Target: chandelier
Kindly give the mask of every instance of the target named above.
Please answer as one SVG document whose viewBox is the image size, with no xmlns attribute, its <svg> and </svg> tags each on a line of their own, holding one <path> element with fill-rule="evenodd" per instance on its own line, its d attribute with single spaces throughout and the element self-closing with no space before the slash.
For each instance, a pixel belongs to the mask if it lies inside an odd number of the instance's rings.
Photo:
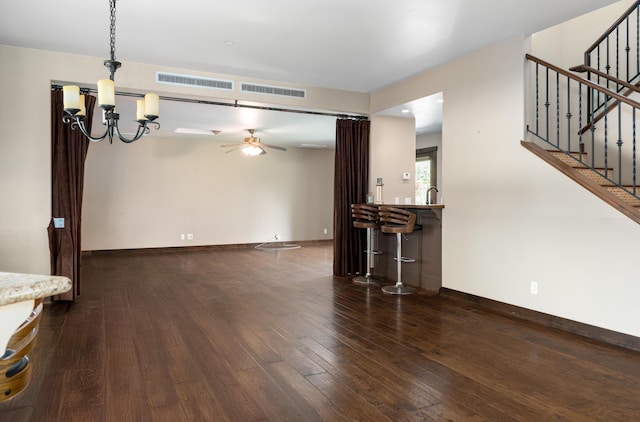
<svg viewBox="0 0 640 422">
<path fill-rule="evenodd" d="M 87 138 L 94 142 L 99 142 L 108 137 L 111 144 L 115 134 L 122 142 L 129 143 L 134 142 L 150 131 L 148 124 L 154 124 L 158 130 L 161 124 L 154 121 L 159 115 L 159 96 L 151 93 L 146 94 L 143 100 L 137 100 L 136 120 L 139 125 L 133 138 L 127 138 L 121 134 L 118 126 L 119 114 L 115 112 L 115 96 L 114 75 L 117 69 L 121 66 L 121 62 L 115 61 L 115 33 L 116 11 L 116 0 L 110 0 L 110 59 L 104 61 L 104 66 L 110 70 L 110 78 L 97 81 L 98 91 L 98 105 L 103 111 L 103 124 L 107 127 L 101 136 L 93 137 L 87 130 L 85 124 L 86 113 L 84 96 L 80 92 L 80 87 L 71 85 L 63 86 L 63 94 L 64 110 L 67 114 L 63 118 L 63 123 L 71 123 L 72 130 L 78 127 Z"/>
</svg>

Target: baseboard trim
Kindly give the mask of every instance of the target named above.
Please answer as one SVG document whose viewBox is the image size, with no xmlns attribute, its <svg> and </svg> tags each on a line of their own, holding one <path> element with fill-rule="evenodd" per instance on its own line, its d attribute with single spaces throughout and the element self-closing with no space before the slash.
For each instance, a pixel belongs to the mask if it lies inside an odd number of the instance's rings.
<svg viewBox="0 0 640 422">
<path fill-rule="evenodd" d="M 551 315 L 505 303 L 446 288 L 440 288 L 440 295 L 455 300 L 471 303 L 485 310 L 511 318 L 520 319 L 554 328 L 584 337 L 589 339 L 640 352 L 640 337 L 633 336 Z"/>
<path fill-rule="evenodd" d="M 187 246 L 166 247 L 148 248 L 117 249 L 111 250 L 94 250 L 82 251 L 82 256 L 101 255 L 119 255 L 135 253 L 144 253 L 148 254 L 174 252 L 178 251 L 183 252 L 187 251 L 220 250 L 249 249 L 253 249 L 261 243 L 252 243 L 250 244 L 233 244 L 211 245 Z M 327 240 L 316 240 L 298 241 L 276 242 L 268 242 L 273 245 L 284 244 L 290 244 L 294 243 L 301 246 L 322 245 L 333 245 L 333 239 Z"/>
</svg>

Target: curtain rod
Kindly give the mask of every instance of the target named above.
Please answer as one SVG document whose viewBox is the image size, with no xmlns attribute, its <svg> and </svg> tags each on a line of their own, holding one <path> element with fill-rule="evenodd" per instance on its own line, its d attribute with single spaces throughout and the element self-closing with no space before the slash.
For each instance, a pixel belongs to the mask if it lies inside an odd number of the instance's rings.
<svg viewBox="0 0 640 422">
<path fill-rule="evenodd" d="M 368 116 L 360 115 L 324 112 L 306 110 L 292 109 L 244 104 L 241 104 L 237 99 L 232 103 L 204 100 L 164 96 L 158 96 L 162 100 L 209 105 L 226 106 L 238 108 L 246 108 L 263 110 L 304 114 L 325 116 L 336 117 L 340 119 L 363 120 L 368 120 Z M 142 98 L 145 95 L 127 92 L 116 92 L 115 94 L 117 95 Z M 97 89 L 93 88 L 80 88 L 81 93 L 97 93 Z M 52 84 L 51 89 L 62 89 L 62 85 Z"/>
</svg>

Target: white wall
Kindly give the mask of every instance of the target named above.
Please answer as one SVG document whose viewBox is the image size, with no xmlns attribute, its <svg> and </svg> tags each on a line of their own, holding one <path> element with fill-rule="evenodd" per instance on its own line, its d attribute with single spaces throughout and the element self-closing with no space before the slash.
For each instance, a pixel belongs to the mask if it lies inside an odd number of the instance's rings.
<svg viewBox="0 0 640 422">
<path fill-rule="evenodd" d="M 526 39 L 516 37 L 373 94 L 373 112 L 444 90 L 443 169 L 443 286 L 449 288 L 632 335 L 640 336 L 640 309 L 637 305 L 640 289 L 633 263 L 640 254 L 640 227 L 543 162 L 518 144 L 524 135 L 524 59 Z M 539 283 L 539 295 L 530 294 L 530 281 Z"/>
</svg>

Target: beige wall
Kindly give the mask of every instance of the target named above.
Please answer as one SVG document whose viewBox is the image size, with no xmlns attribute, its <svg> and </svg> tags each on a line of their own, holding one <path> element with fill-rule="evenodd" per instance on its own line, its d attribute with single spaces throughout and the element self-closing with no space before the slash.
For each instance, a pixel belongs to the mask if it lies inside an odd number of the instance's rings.
<svg viewBox="0 0 640 422">
<path fill-rule="evenodd" d="M 400 204 L 404 204 L 407 197 L 413 204 L 415 196 L 415 181 L 414 177 L 415 163 L 415 123 L 414 119 L 373 115 L 371 119 L 371 132 L 370 141 L 371 145 L 370 158 L 370 175 L 369 179 L 370 191 L 375 193 L 376 178 L 383 178 L 383 202 L 387 204 L 394 204 L 397 198 Z M 403 172 L 409 172 L 411 176 L 410 180 L 403 180 L 402 176 Z"/>
<path fill-rule="evenodd" d="M 518 145 L 524 137 L 525 38 L 516 37 L 373 94 L 374 112 L 439 91 L 444 91 L 443 160 L 442 193 L 445 205 L 443 213 L 443 286 L 453 289 L 633 335 L 640 336 L 640 309 L 637 304 L 640 288 L 632 261 L 640 254 L 640 227 Z M 530 294 L 530 284 L 533 280 L 539 284 L 539 295 Z"/>
<path fill-rule="evenodd" d="M 333 151 L 291 151 L 282 156 L 272 153 L 261 164 L 263 172 L 246 168 L 242 162 L 231 163 L 214 161 L 220 159 L 219 151 L 210 151 L 207 145 L 195 143 L 186 148 L 175 142 L 150 138 L 133 145 L 92 144 L 89 152 L 83 248 L 124 248 L 205 244 L 210 243 L 240 243 L 267 240 L 277 232 L 284 239 L 299 240 L 331 238 Z M 106 74 L 101 58 L 55 53 L 0 45 L 0 122 L 2 130 L 0 137 L 0 271 L 49 273 L 49 255 L 46 229 L 50 219 L 50 86 L 52 82 L 70 82 L 91 86 Z M 159 70 L 230 79 L 235 77 L 125 62 L 118 74 L 118 89 L 150 91 L 179 96 L 209 98 L 209 90 L 154 84 L 155 72 Z M 273 104 L 341 112 L 368 113 L 370 95 L 366 94 L 290 85 L 308 90 L 308 100 L 274 98 Z M 230 98 L 251 101 L 265 101 L 263 96 L 215 91 L 216 98 Z M 221 219 L 228 219 L 238 230 L 214 233 Z M 194 233 L 193 242 L 180 242 L 179 233 Z M 229 183 L 221 191 L 211 188 L 222 179 Z M 253 209 L 260 219 L 246 220 L 248 209 Z M 289 186 L 293 193 L 283 194 L 277 186 Z M 113 168 L 102 167 L 101 162 L 113 162 Z M 239 175 L 232 178 L 223 170 L 232 171 Z M 230 206 L 225 205 L 225 198 L 234 200 Z M 272 83 L 242 78 L 242 81 Z M 195 165 L 186 164 L 190 157 L 195 161 Z M 220 214 L 210 214 L 219 209 L 226 210 Z M 325 236 L 322 231 L 326 226 L 329 234 Z M 258 200 L 262 206 L 254 209 Z"/>
<path fill-rule="evenodd" d="M 437 147 L 436 162 L 437 160 L 437 176 L 436 174 L 437 182 L 437 187 L 439 191 L 437 198 L 439 203 L 442 199 L 441 191 L 442 187 L 442 175 L 444 164 L 442 158 L 442 131 L 425 134 L 419 135 L 416 138 L 416 149 L 431 147 Z"/>
<path fill-rule="evenodd" d="M 240 154 L 228 154 L 214 142 L 146 138 L 134 144 L 104 143 L 92 144 L 87 158 L 83 215 L 83 250 L 94 250 L 255 243 L 273 240 L 275 233 L 283 240 L 305 240 L 332 239 L 333 173 L 334 150 L 291 148 L 286 152 L 272 151 L 258 159 Z M 193 234 L 193 240 L 180 240 L 180 234 Z"/>
<path fill-rule="evenodd" d="M 377 92 L 371 96 L 371 112 L 381 111 L 404 102 L 443 91 L 445 99 L 442 162 L 442 194 L 446 201 L 443 216 L 443 286 L 640 337 L 640 307 L 636 306 L 640 291 L 634 264 L 640 254 L 639 227 L 518 145 L 524 134 L 524 58 L 526 39 L 516 37 Z M 49 219 L 49 84 L 52 79 L 92 83 L 104 74 L 100 60 L 0 46 L 0 121 L 2 128 L 0 143 L 0 197 L 0 268 L 4 271 L 49 272 L 46 229 Z M 400 176 L 408 164 L 401 157 L 396 166 L 380 167 L 385 151 L 391 151 L 398 137 L 384 135 L 394 131 L 395 122 L 376 117 L 372 122 L 372 179 L 385 176 L 385 184 Z M 204 216 L 191 213 L 206 214 L 216 203 L 192 198 L 202 209 L 182 201 L 187 217 L 183 221 L 153 222 L 155 228 L 164 230 L 164 222 L 174 227 L 151 242 L 171 241 L 194 221 L 196 240 L 224 240 L 203 230 Z M 356 95 L 324 92 L 313 96 L 348 111 L 361 112 L 365 100 Z M 171 197 L 142 198 L 140 216 L 173 200 L 180 186 L 193 182 L 195 175 L 182 175 L 180 182 L 171 185 Z M 141 149 L 165 149 L 178 157 L 180 147 L 167 140 L 157 144 L 139 143 Z M 163 160 L 150 163 L 154 178 L 162 178 Z M 148 89 L 147 83 L 126 75 L 127 85 Z M 137 191 L 154 183 L 138 173 Z M 127 241 L 132 247 L 146 243 L 137 234 Z M 530 281 L 539 282 L 539 295 L 530 295 Z M 173 204 L 169 216 L 176 219 L 180 210 Z M 211 187 L 203 183 L 197 185 L 199 194 Z M 125 212 L 126 208 L 109 210 L 114 216 Z M 111 220 L 107 224 L 119 224 L 124 218 Z M 117 183 L 133 183 L 127 179 L 115 179 Z M 204 145 L 193 145 L 202 152 L 207 151 Z M 121 192 L 117 185 L 111 185 L 112 192 Z M 204 157 L 196 169 L 207 165 Z M 135 230 L 130 225 L 116 230 Z M 108 195 L 105 189 L 95 195 Z M 102 197 L 104 206 L 112 204 Z M 251 200 L 238 197 L 238 202 Z"/>
</svg>

